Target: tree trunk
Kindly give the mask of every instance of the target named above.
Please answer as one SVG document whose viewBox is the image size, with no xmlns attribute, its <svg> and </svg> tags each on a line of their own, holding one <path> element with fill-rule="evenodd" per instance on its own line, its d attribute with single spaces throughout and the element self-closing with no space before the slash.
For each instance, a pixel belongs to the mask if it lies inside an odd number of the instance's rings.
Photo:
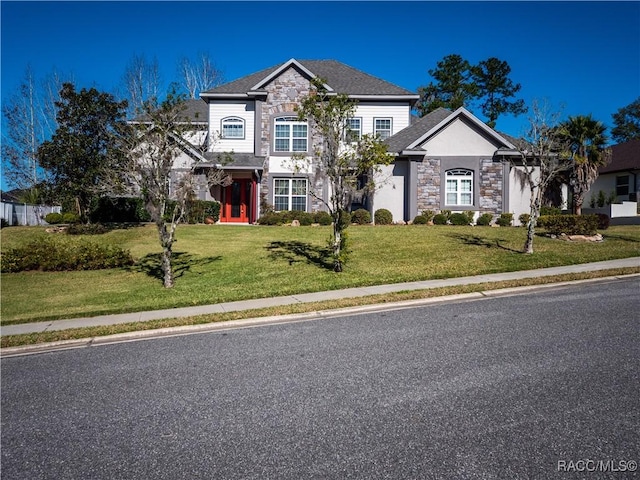
<svg viewBox="0 0 640 480">
<path fill-rule="evenodd" d="M 530 216 L 527 225 L 527 236 L 523 248 L 523 252 L 526 254 L 534 254 L 533 244 L 535 235 L 535 229 L 540 213 L 542 191 L 543 189 L 539 186 L 529 185 L 532 191 L 537 188 L 537 192 L 531 197 L 530 206 Z"/>
<path fill-rule="evenodd" d="M 167 230 L 166 225 L 162 222 L 156 224 L 157 226 L 161 245 L 163 249 L 161 260 L 161 269 L 163 273 L 163 286 L 166 288 L 172 288 L 174 285 L 174 277 L 172 265 L 172 247 L 173 239 L 171 233 Z"/>
<path fill-rule="evenodd" d="M 342 272 L 343 268 L 341 258 L 342 232 L 340 221 L 334 221 L 334 226 L 333 231 L 334 235 L 333 242 L 333 248 L 334 266 L 333 268 L 334 272 Z"/>
<path fill-rule="evenodd" d="M 163 247 L 162 259 L 161 262 L 161 266 L 163 274 L 163 286 L 166 288 L 172 288 L 174 285 L 174 277 L 172 267 L 172 249 L 170 245 Z"/>
</svg>

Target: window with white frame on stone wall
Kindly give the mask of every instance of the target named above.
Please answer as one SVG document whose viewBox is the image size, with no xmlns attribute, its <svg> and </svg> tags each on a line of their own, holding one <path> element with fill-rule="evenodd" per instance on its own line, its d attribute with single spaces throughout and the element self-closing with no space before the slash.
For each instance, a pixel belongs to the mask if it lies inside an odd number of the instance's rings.
<svg viewBox="0 0 640 480">
<path fill-rule="evenodd" d="M 453 169 L 445 172 L 445 181 L 446 185 L 445 200 L 445 206 L 473 206 L 473 171 L 465 169 Z"/>
<path fill-rule="evenodd" d="M 299 121 L 296 117 L 288 116 L 274 118 L 274 152 L 307 152 L 307 143 L 308 127 L 307 122 Z"/>
<path fill-rule="evenodd" d="M 277 211 L 288 211 L 292 210 L 303 211 L 307 210 L 307 178 L 274 178 L 274 209 Z"/>
<path fill-rule="evenodd" d="M 222 119 L 221 126 L 222 138 L 227 139 L 245 139 L 245 122 L 242 118 L 236 117 L 229 117 Z"/>
</svg>

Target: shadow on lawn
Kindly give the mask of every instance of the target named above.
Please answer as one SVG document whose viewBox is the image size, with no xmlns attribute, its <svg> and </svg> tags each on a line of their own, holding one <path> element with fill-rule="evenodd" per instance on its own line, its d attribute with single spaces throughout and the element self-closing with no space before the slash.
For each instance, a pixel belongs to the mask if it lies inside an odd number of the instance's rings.
<svg viewBox="0 0 640 480">
<path fill-rule="evenodd" d="M 287 260 L 291 266 L 296 262 L 305 261 L 310 264 L 314 264 L 322 268 L 333 270 L 334 267 L 333 262 L 332 253 L 330 249 L 326 247 L 319 247 L 307 243 L 296 241 L 273 241 L 265 248 L 270 252 L 269 257 L 273 260 Z"/>
<path fill-rule="evenodd" d="M 179 278 L 191 269 L 192 266 L 196 265 L 200 266 L 212 263 L 221 259 L 221 256 L 211 257 L 202 257 L 180 252 L 173 252 L 172 259 L 174 278 Z M 151 277 L 163 281 L 164 275 L 161 266 L 161 254 L 148 254 L 137 261 L 135 265 L 128 268 L 132 271 L 144 273 Z"/>
<path fill-rule="evenodd" d="M 466 245 L 480 246 L 488 248 L 496 248 L 516 253 L 522 253 L 522 250 L 519 250 L 504 246 L 499 242 L 504 242 L 504 239 L 499 239 L 491 240 L 481 237 L 477 235 L 463 234 L 449 234 L 448 236 L 451 238 L 462 241 Z"/>
</svg>

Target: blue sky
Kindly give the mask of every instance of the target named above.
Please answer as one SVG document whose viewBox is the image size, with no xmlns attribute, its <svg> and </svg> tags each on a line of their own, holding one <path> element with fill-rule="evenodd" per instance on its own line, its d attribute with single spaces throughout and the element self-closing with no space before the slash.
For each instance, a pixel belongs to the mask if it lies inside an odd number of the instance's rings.
<svg viewBox="0 0 640 480">
<path fill-rule="evenodd" d="M 290 59 L 334 59 L 413 91 L 432 81 L 428 74 L 445 55 L 458 54 L 473 64 L 493 56 L 506 61 L 512 67 L 511 78 L 522 85 L 520 96 L 529 105 L 533 99 L 547 99 L 568 115 L 589 114 L 611 126 L 611 115 L 640 96 L 640 2 L 458 2 L 312 1 L 260 2 L 172 2 L 36 2 L 1 1 L 1 99 L 15 92 L 29 63 L 38 79 L 54 70 L 72 74 L 78 87 L 94 87 L 113 92 L 119 85 L 127 63 L 135 54 L 158 59 L 164 80 L 176 80 L 176 63 L 180 57 L 206 51 L 229 81 Z M 527 118 L 506 116 L 498 120 L 497 129 L 516 136 L 522 133 Z"/>
</svg>

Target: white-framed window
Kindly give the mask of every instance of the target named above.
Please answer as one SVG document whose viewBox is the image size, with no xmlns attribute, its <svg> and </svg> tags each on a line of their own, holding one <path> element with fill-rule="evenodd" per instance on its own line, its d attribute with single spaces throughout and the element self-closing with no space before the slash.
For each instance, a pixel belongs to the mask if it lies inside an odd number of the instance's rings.
<svg viewBox="0 0 640 480">
<path fill-rule="evenodd" d="M 455 169 L 446 171 L 445 178 L 446 184 L 445 201 L 445 205 L 454 205 L 469 206 L 473 205 L 473 171 L 464 169 Z"/>
<path fill-rule="evenodd" d="M 349 143 L 357 142 L 361 138 L 362 134 L 362 118 L 357 117 L 347 119 L 345 131 L 346 136 L 345 141 Z"/>
<path fill-rule="evenodd" d="M 242 118 L 236 117 L 229 117 L 222 119 L 221 126 L 222 138 L 227 139 L 245 139 L 245 122 Z"/>
<path fill-rule="evenodd" d="M 624 196 L 629 194 L 629 188 L 630 184 L 628 174 L 623 176 L 616 176 L 616 196 Z"/>
<path fill-rule="evenodd" d="M 374 134 L 379 135 L 382 140 L 386 139 L 392 135 L 392 118 L 374 118 Z"/>
<path fill-rule="evenodd" d="M 300 121 L 295 117 L 288 116 L 284 117 L 279 117 L 275 118 L 274 131 L 274 152 L 307 152 L 307 137 L 308 127 L 307 122 Z"/>
<path fill-rule="evenodd" d="M 288 211 L 290 210 L 307 211 L 307 178 L 276 178 L 274 181 L 274 209 L 277 211 Z"/>
</svg>

